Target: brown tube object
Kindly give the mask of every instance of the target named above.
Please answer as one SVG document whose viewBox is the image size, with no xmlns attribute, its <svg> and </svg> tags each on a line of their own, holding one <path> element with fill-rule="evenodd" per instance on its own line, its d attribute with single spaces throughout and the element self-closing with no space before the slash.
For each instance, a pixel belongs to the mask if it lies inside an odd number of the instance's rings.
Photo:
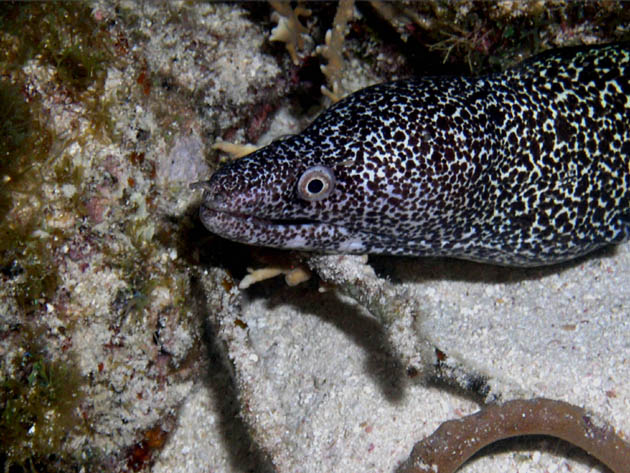
<svg viewBox="0 0 630 473">
<path fill-rule="evenodd" d="M 517 436 L 532 435 L 546 435 L 559 438 L 580 447 L 615 473 L 630 473 L 630 445 L 621 439 L 610 426 L 595 418 L 585 410 L 565 402 L 541 398 L 527 400 L 517 400 L 490 405 L 470 416 L 445 422 L 431 435 L 415 445 L 410 456 L 402 466 L 398 469 L 396 473 L 453 473 L 473 455 L 484 447 L 499 440 Z"/>
</svg>

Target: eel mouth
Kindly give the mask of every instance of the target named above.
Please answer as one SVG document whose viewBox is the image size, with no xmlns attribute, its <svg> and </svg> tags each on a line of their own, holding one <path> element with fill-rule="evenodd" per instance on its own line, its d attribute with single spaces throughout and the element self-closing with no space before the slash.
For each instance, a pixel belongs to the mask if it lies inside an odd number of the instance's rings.
<svg viewBox="0 0 630 473">
<path fill-rule="evenodd" d="M 350 230 L 342 226 L 320 222 L 309 219 L 266 219 L 245 214 L 223 210 L 218 210 L 204 203 L 200 208 L 200 218 L 205 227 L 211 232 L 227 239 L 251 245 L 272 247 L 282 249 L 329 252 L 355 253 L 364 251 L 366 247 L 363 241 L 354 236 Z"/>
<path fill-rule="evenodd" d="M 241 213 L 214 208 L 205 204 L 200 207 L 200 218 L 205 227 L 210 231 L 222 237 L 243 243 L 264 246 L 271 246 L 279 248 L 310 249 L 315 240 L 311 238 L 317 230 L 326 225 L 310 219 L 267 219 Z"/>
</svg>

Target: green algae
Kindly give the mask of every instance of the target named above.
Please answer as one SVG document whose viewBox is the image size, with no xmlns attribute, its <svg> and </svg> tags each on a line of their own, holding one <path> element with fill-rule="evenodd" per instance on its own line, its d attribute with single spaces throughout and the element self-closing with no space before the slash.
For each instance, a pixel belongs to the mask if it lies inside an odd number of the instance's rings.
<svg viewBox="0 0 630 473">
<path fill-rule="evenodd" d="M 82 167 L 72 162 L 72 157 L 60 151 L 64 146 L 63 141 L 51 130 L 47 112 L 43 108 L 42 97 L 29 86 L 24 67 L 31 61 L 53 67 L 56 91 L 66 98 L 84 104 L 90 125 L 89 134 L 98 137 L 106 137 L 113 127 L 107 105 L 101 100 L 106 68 L 113 59 L 111 40 L 105 26 L 97 23 L 93 18 L 90 6 L 76 2 L 54 2 L 26 3 L 16 2 L 4 5 L 0 12 L 0 105 L 0 135 L 7 138 L 0 141 L 0 269 L 3 274 L 11 272 L 22 275 L 13 293 L 22 311 L 29 313 L 41 306 L 42 302 L 54 294 L 59 279 L 51 250 L 65 240 L 63 232 L 47 228 L 45 214 L 47 204 L 42 189 L 43 182 L 59 187 L 69 183 L 80 189 L 83 183 Z M 73 214 L 85 215 L 85 207 L 78 192 L 69 198 L 63 196 L 55 204 Z M 54 238 L 46 238 L 49 233 L 55 233 Z M 74 139 L 87 140 L 87 136 Z"/>
<path fill-rule="evenodd" d="M 12 196 L 17 192 L 23 193 L 35 190 L 35 182 L 29 182 L 30 173 L 37 164 L 43 162 L 48 156 L 52 143 L 52 134 L 34 118 L 33 108 L 26 100 L 19 87 L 4 80 L 0 80 L 0 133 L 3 138 L 0 142 L 0 224 L 4 220 L 12 206 L 13 202 Z"/>
<path fill-rule="evenodd" d="M 3 447 L 0 456 L 0 464 L 4 462 L 4 471 L 33 471 L 46 472 L 69 471 L 68 464 L 73 463 L 75 454 L 67 445 L 67 441 L 72 435 L 89 429 L 81 418 L 79 408 L 84 396 L 82 387 L 86 381 L 78 375 L 78 370 L 71 358 L 66 356 L 66 360 L 52 359 L 41 343 L 41 335 L 28 324 L 24 324 L 7 336 L 18 336 L 21 348 L 18 353 L 14 353 L 11 361 L 1 366 L 0 375 L 0 443 Z"/>
<path fill-rule="evenodd" d="M 104 54 L 100 52 L 94 54 L 86 51 L 86 47 L 82 45 L 74 45 L 63 50 L 55 57 L 56 61 L 57 71 L 60 81 L 76 91 L 81 92 L 85 91 L 96 79 L 99 73 L 103 72 L 104 60 Z"/>
<path fill-rule="evenodd" d="M 24 163 L 22 161 L 26 155 L 27 147 L 33 134 L 33 122 L 29 107 L 17 87 L 12 84 L 5 81 L 0 81 L 0 133 L 3 138 L 0 142 L 0 173 L 3 175 L 10 175 L 22 167 Z"/>
<path fill-rule="evenodd" d="M 50 248 L 39 238 L 33 236 L 41 223 L 40 209 L 42 200 L 40 185 L 41 180 L 38 168 L 48 157 L 52 144 L 52 133 L 44 127 L 33 117 L 32 108 L 25 100 L 17 87 L 4 81 L 0 81 L 0 121 L 1 135 L 8 137 L 0 143 L 0 270 L 4 274 L 12 268 L 13 273 L 25 273 L 15 290 L 14 296 L 24 313 L 30 313 L 38 304 L 39 300 L 52 296 L 56 288 L 57 275 L 51 260 Z"/>
<path fill-rule="evenodd" d="M 0 337 L 8 346 L 0 368 L 0 471 L 77 471 L 77 464 L 88 469 L 97 461 L 89 448 L 72 452 L 67 441 L 77 437 L 89 438 L 90 432 L 79 411 L 86 383 L 70 352 L 52 348 L 43 314 L 48 304 L 57 297 L 60 281 L 59 268 L 60 248 L 70 237 L 76 225 L 71 219 L 68 227 L 57 228 L 50 222 L 61 215 L 79 216 L 73 221 L 80 223 L 85 211 L 80 192 L 45 194 L 45 188 L 54 189 L 70 184 L 80 190 L 84 185 L 84 171 L 64 149 L 73 130 L 60 137 L 53 130 L 49 109 L 54 103 L 79 102 L 85 107 L 90 126 L 86 134 L 73 138 L 77 142 L 106 136 L 112 128 L 107 106 L 101 98 L 107 68 L 113 59 L 107 30 L 93 20 L 90 5 L 76 2 L 48 2 L 28 3 L 5 3 L 0 10 L 0 165 L 0 279 L 3 288 L 2 295 L 12 300 L 21 320 L 17 326 L 1 327 Z M 46 92 L 41 95 L 28 72 L 34 66 L 48 68 L 52 73 Z M 58 315 L 65 324 L 64 314 Z"/>
<path fill-rule="evenodd" d="M 415 12 L 432 20 L 431 28 L 411 28 L 412 33 L 422 45 L 430 44 L 429 49 L 441 55 L 445 63 L 458 64 L 467 64 L 470 73 L 497 71 L 519 63 L 524 56 L 530 56 L 554 46 L 583 43 L 589 29 L 597 36 L 608 41 L 619 41 L 628 39 L 623 27 L 630 19 L 630 11 L 617 2 L 581 2 L 551 3 L 547 5 L 543 2 L 507 2 L 499 5 L 495 2 L 465 2 L 460 4 L 440 1 L 414 3 Z M 558 34 L 557 25 L 564 34 Z"/>
<path fill-rule="evenodd" d="M 77 2 L 38 2 L 28 3 L 16 2 L 4 5 L 0 12 L 0 55 L 0 61 L 11 70 L 17 71 L 32 59 L 55 66 L 59 82 L 76 91 L 84 91 L 96 80 L 100 73 L 104 72 L 107 61 L 110 54 L 106 31 L 92 19 L 91 9 L 88 4 Z"/>
</svg>

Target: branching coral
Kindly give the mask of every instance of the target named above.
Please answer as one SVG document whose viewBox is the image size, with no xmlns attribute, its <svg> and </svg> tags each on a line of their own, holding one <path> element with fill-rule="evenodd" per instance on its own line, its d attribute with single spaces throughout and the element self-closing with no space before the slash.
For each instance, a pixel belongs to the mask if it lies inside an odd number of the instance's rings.
<svg viewBox="0 0 630 473">
<path fill-rule="evenodd" d="M 398 469 L 397 473 L 453 473 L 474 454 L 484 447 L 499 440 L 516 436 L 531 435 L 546 435 L 560 438 L 583 449 L 616 473 L 627 472 L 630 455 L 630 444 L 622 440 L 615 432 L 613 428 L 595 418 L 585 410 L 565 402 L 541 398 L 527 400 L 516 400 L 500 404 L 491 405 L 473 415 L 443 423 L 433 434 L 415 445 L 407 462 Z"/>
<path fill-rule="evenodd" d="M 211 148 L 221 151 L 230 155 L 233 159 L 237 159 L 253 152 L 259 148 L 255 146 L 250 144 L 239 144 L 220 141 L 211 146 L 213 147 Z"/>
<path fill-rule="evenodd" d="M 354 13 L 354 0 L 340 0 L 334 19 L 332 29 L 328 30 L 325 37 L 325 44 L 317 47 L 316 52 L 326 60 L 327 64 L 320 67 L 331 89 L 321 86 L 322 93 L 334 102 L 340 99 L 344 94 L 341 85 L 341 75 L 343 71 L 344 62 L 342 54 L 344 40 L 347 33 L 348 23 L 352 18 Z M 311 11 L 299 4 L 294 10 L 287 2 L 270 1 L 271 5 L 275 11 L 271 18 L 278 23 L 272 31 L 270 40 L 284 42 L 294 64 L 299 65 L 298 52 L 304 48 L 309 31 L 300 21 L 299 17 L 307 17 L 311 15 Z"/>
<path fill-rule="evenodd" d="M 384 2 L 374 0 L 369 2 L 372 7 L 378 14 L 395 28 L 399 33 L 402 40 L 407 41 L 409 33 L 412 29 L 411 25 L 415 24 L 423 30 L 432 30 L 435 26 L 435 20 L 429 16 L 416 11 L 407 7 L 403 4 Z M 428 5 L 423 6 L 428 7 Z"/>
<path fill-rule="evenodd" d="M 248 274 L 243 278 L 239 284 L 239 289 L 245 289 L 258 282 L 272 278 L 282 274 L 285 276 L 285 281 L 288 286 L 295 286 L 308 280 L 311 275 L 307 268 L 299 264 L 297 267 L 289 266 L 270 266 L 258 269 L 247 268 Z"/>
<path fill-rule="evenodd" d="M 311 14 L 310 10 L 299 5 L 294 10 L 288 2 L 272 1 L 270 3 L 275 10 L 271 18 L 279 24 L 272 30 L 270 40 L 284 42 L 294 64 L 299 64 L 298 55 L 298 51 L 304 47 L 304 41 L 308 34 L 308 30 L 299 20 L 300 16 L 307 17 Z"/>
<path fill-rule="evenodd" d="M 349 20 L 353 18 L 354 4 L 354 0 L 340 0 L 338 8 L 333 21 L 333 28 L 327 31 L 325 38 L 325 45 L 317 47 L 317 53 L 327 60 L 327 65 L 322 65 L 321 69 L 326 78 L 332 90 L 322 86 L 321 90 L 323 94 L 329 98 L 334 102 L 338 101 L 344 94 L 341 85 L 341 74 L 343 70 L 343 59 L 342 52 L 343 42 L 347 33 L 348 25 Z"/>
</svg>

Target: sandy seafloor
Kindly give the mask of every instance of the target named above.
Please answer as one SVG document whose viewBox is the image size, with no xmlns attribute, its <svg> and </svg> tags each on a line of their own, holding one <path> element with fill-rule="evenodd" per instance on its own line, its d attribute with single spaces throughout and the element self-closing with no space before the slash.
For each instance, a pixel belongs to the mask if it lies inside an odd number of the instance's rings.
<svg viewBox="0 0 630 473">
<path fill-rule="evenodd" d="M 407 456 L 413 444 L 433 431 L 441 422 L 477 411 L 476 404 L 442 389 L 406 382 L 391 358 L 378 323 L 351 302 L 307 289 L 276 287 L 246 295 L 241 319 L 247 323 L 247 334 L 230 342 L 249 363 L 237 363 L 249 397 L 247 416 L 267 447 L 271 448 L 279 472 L 390 472 Z M 393 280 L 406 285 L 429 309 L 424 328 L 444 350 L 457 354 L 493 377 L 511 382 L 534 395 L 563 400 L 587 408 L 611 424 L 627 439 L 630 431 L 630 305 L 630 245 L 569 265 L 539 270 L 517 270 L 451 260 L 378 258 L 377 264 Z M 209 392 L 201 386 L 184 403 L 176 430 L 155 466 L 155 471 L 234 471 L 213 426 L 217 418 Z M 467 473 L 510 472 L 603 472 L 608 470 L 577 448 L 551 438 L 509 441 L 466 464 L 460 471 Z"/>
</svg>

